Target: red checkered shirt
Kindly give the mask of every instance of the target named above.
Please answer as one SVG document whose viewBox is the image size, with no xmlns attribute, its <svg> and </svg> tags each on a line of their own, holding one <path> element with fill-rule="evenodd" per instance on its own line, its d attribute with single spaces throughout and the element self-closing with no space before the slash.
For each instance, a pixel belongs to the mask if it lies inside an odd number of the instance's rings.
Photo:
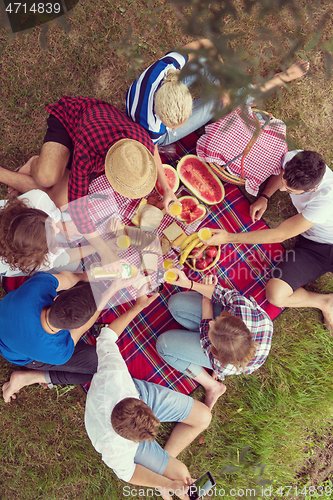
<svg viewBox="0 0 333 500">
<path fill-rule="evenodd" d="M 90 219 L 86 195 L 88 194 L 88 189 L 91 176 L 95 176 L 103 173 L 105 169 L 104 163 L 106 154 L 109 148 L 120 139 L 127 138 L 139 141 L 154 155 L 154 146 L 147 132 L 139 125 L 134 122 L 110 104 L 99 100 L 81 97 L 75 98 L 65 96 L 54 105 L 47 105 L 46 110 L 60 120 L 66 129 L 73 143 L 73 157 L 68 186 L 68 202 L 78 201 L 69 205 L 70 214 L 79 231 L 85 234 L 95 232 L 95 225 Z"/>
<path fill-rule="evenodd" d="M 217 285 L 212 297 L 212 303 L 219 303 L 223 305 L 223 310 L 237 317 L 241 318 L 247 327 L 252 333 L 252 339 L 259 343 L 255 357 L 247 364 L 244 373 L 249 374 L 258 369 L 265 361 L 269 353 L 272 341 L 273 327 L 273 323 L 267 314 L 256 302 L 252 297 L 247 298 L 237 291 L 227 289 Z M 242 373 L 242 368 L 237 369 L 234 365 L 229 364 L 224 366 L 213 356 L 210 350 L 211 343 L 208 334 L 210 319 L 203 319 L 200 325 L 200 342 L 206 355 L 209 357 L 211 365 L 214 371 L 222 381 L 226 375 L 238 374 Z"/>
</svg>

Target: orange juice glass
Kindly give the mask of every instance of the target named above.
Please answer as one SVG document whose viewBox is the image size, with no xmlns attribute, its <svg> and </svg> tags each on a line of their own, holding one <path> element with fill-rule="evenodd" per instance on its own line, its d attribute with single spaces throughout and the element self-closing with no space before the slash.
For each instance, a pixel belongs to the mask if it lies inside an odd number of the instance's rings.
<svg viewBox="0 0 333 500">
<path fill-rule="evenodd" d="M 169 210 L 171 214 L 175 216 L 179 216 L 181 214 L 182 210 L 182 206 L 181 204 L 176 202 L 172 202 L 169 206 Z"/>
<path fill-rule="evenodd" d="M 167 270 L 173 267 L 174 267 L 173 261 L 169 259 L 167 259 L 163 262 L 163 266 L 164 270 Z"/>
<path fill-rule="evenodd" d="M 123 234 L 124 235 L 119 236 L 116 241 L 117 246 L 121 249 L 125 249 L 129 248 L 130 244 L 130 239 L 127 235 Z"/>
<path fill-rule="evenodd" d="M 199 230 L 198 235 L 199 238 L 204 241 L 208 241 L 212 236 L 212 232 L 211 232 L 210 228 L 208 228 L 204 227 Z"/>
<path fill-rule="evenodd" d="M 178 276 L 175 272 L 171 270 L 167 270 L 164 274 L 164 278 L 167 283 L 173 283 L 177 280 Z"/>
</svg>

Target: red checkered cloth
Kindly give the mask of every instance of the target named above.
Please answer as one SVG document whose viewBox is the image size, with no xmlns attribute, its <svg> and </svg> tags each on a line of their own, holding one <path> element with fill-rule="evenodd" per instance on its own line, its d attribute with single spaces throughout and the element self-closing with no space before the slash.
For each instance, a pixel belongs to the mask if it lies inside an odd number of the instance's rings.
<svg viewBox="0 0 333 500">
<path fill-rule="evenodd" d="M 182 289 L 166 284 L 159 298 L 136 317 L 125 330 L 117 342 L 121 352 L 133 377 L 161 384 L 189 395 L 196 386 L 195 382 L 173 369 L 160 358 L 155 347 L 156 338 L 165 331 L 180 327 L 168 312 L 167 301 L 171 295 Z M 267 302 L 265 298 L 265 286 L 274 262 L 282 260 L 285 251 L 281 244 L 258 245 L 228 245 L 223 246 L 220 260 L 213 270 L 209 270 L 206 274 L 214 273 L 218 276 L 220 284 L 229 288 L 236 288 L 248 297 L 252 296 L 273 320 L 281 311 Z M 204 221 L 200 221 L 200 226 L 222 227 L 232 232 L 255 230 L 267 227 L 262 220 L 253 224 L 249 216 L 249 203 L 237 186 L 225 183 L 226 196 L 223 202 L 217 206 L 208 207 L 208 214 Z M 128 223 L 136 208 L 138 202 L 134 200 L 125 200 L 116 196 L 109 196 L 109 203 L 116 203 L 107 209 L 106 200 L 89 200 L 91 217 L 101 222 L 100 229 L 104 225 L 103 217 L 110 216 L 110 210 L 124 209 L 123 222 Z M 107 324 L 131 307 L 133 297 L 130 290 L 122 290 L 118 295 L 117 301 L 119 305 L 113 309 L 102 313 L 99 322 Z M 175 166 L 178 160 L 186 154 L 193 154 L 198 136 L 194 133 L 176 143 L 176 157 L 162 156 L 162 162 Z M 104 181 L 101 176 L 92 183 L 91 190 L 97 190 L 104 187 Z M 94 345 L 95 339 L 89 332 L 82 339 Z M 200 280 L 200 274 L 187 269 L 191 279 Z M 188 233 L 197 230 L 198 224 L 183 228 Z M 165 217 L 161 223 L 167 225 L 172 219 Z M 96 255 L 91 257 L 87 264 L 97 259 Z M 12 278 L 6 278 L 6 285 L 10 284 Z M 185 193 L 183 187 L 181 193 Z M 88 384 L 84 387 L 88 390 Z"/>
<path fill-rule="evenodd" d="M 148 134 L 144 128 L 134 122 L 109 103 L 94 99 L 80 97 L 74 98 L 64 96 L 55 104 L 46 106 L 47 111 L 59 119 L 66 129 L 73 143 L 73 158 L 70 173 L 68 188 L 68 199 L 71 203 L 69 209 L 72 218 L 80 232 L 85 234 L 94 232 L 95 228 L 90 219 L 86 199 L 92 175 L 100 174 L 105 171 L 105 156 L 110 147 L 119 140 L 126 138 L 139 141 L 154 155 L 154 146 Z"/>
<path fill-rule="evenodd" d="M 226 168 L 234 175 L 241 177 L 241 167 L 242 153 L 248 144 L 256 129 L 256 121 L 253 115 L 253 111 L 249 106 L 244 110 L 238 107 L 216 122 L 205 126 L 205 134 L 198 139 L 196 149 L 197 156 L 204 161 L 218 164 L 222 166 L 234 159 Z M 273 118 L 267 124 L 244 159 L 245 190 L 249 193 L 256 196 L 260 185 L 269 177 L 280 173 L 281 165 L 281 159 L 288 149 L 286 138 L 286 125 L 280 120 Z"/>
<path fill-rule="evenodd" d="M 166 283 L 160 297 L 147 309 L 140 313 L 137 317 L 123 333 L 118 341 L 118 345 L 132 376 L 167 386 L 187 394 L 196 386 L 193 381 L 174 370 L 158 356 L 155 346 L 156 338 L 165 331 L 180 327 L 173 319 L 167 308 L 167 301 L 172 294 L 182 290 Z M 281 310 L 269 304 L 265 297 L 265 286 L 275 262 L 280 261 L 286 252 L 281 244 L 255 245 L 230 245 L 223 246 L 220 260 L 213 270 L 209 270 L 205 274 L 215 273 L 218 277 L 220 284 L 229 288 L 235 288 L 243 293 L 248 297 L 252 296 L 273 320 L 279 314 Z M 188 235 L 202 226 L 223 227 L 229 231 L 236 232 L 262 229 L 267 227 L 262 220 L 253 224 L 249 214 L 249 203 L 237 186 L 225 183 L 226 196 L 223 202 L 217 206 L 207 208 L 208 212 L 206 218 L 195 225 L 182 227 Z M 198 136 L 194 133 L 176 143 L 176 157 L 170 157 L 162 154 L 162 162 L 175 166 L 179 159 L 185 155 L 194 153 L 196 140 Z M 101 316 L 100 321 L 108 323 L 124 312 L 130 307 L 126 302 L 130 292 L 126 290 L 121 292 L 122 305 L 111 311 L 105 311 Z M 128 218 L 123 221 L 127 223 L 134 214 L 137 202 L 133 208 L 133 201 L 127 200 L 128 208 Z M 94 181 L 93 189 L 105 188 L 104 179 L 100 177 Z M 200 280 L 201 274 L 185 268 L 191 279 Z M 162 222 L 162 228 L 173 220 L 166 215 Z M 182 186 L 177 194 L 182 195 L 186 194 L 186 189 Z M 125 199 L 117 202 L 124 208 Z M 166 257 L 175 256 L 174 251 Z"/>
</svg>

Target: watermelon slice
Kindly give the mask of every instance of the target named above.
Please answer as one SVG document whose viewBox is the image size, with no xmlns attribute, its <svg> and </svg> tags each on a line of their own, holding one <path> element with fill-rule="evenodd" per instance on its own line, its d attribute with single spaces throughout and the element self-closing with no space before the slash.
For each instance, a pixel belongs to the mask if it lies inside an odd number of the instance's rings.
<svg viewBox="0 0 333 500">
<path fill-rule="evenodd" d="M 206 214 L 206 209 L 204 205 L 199 204 L 198 200 L 191 196 L 184 196 L 178 199 L 178 200 L 182 205 L 183 208 L 181 214 L 177 218 L 186 224 L 190 224 L 194 222 L 203 218 Z"/>
<path fill-rule="evenodd" d="M 218 177 L 213 172 L 206 162 L 202 162 L 196 155 L 186 155 L 178 162 L 177 171 L 180 179 L 186 187 L 192 191 L 194 195 L 202 201 L 209 205 L 220 203 L 223 199 L 225 194 L 223 185 Z"/>
<path fill-rule="evenodd" d="M 177 190 L 179 186 L 179 179 L 177 171 L 171 166 L 167 164 L 163 164 L 164 172 L 166 176 L 168 183 L 170 187 L 173 190 L 174 194 Z M 159 195 L 163 197 L 164 193 L 162 188 L 158 180 L 156 182 L 155 188 Z"/>
</svg>

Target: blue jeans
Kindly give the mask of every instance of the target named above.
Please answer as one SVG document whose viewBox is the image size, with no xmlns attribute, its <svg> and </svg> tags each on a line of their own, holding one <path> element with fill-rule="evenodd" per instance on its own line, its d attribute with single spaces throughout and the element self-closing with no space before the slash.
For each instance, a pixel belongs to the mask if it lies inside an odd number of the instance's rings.
<svg viewBox="0 0 333 500">
<path fill-rule="evenodd" d="M 172 296 L 169 300 L 169 309 L 174 319 L 188 330 L 177 329 L 168 331 L 159 336 L 156 343 L 157 350 L 161 357 L 171 366 L 177 370 L 192 378 L 197 377 L 201 372 L 203 367 L 212 369 L 209 358 L 204 352 L 200 343 L 200 333 L 199 329 L 202 317 L 202 295 L 196 292 L 181 292 Z M 223 308 L 221 304 L 214 304 L 213 309 L 214 319 L 221 313 Z"/>
<path fill-rule="evenodd" d="M 216 109 L 222 109 L 222 101 L 217 102 L 214 98 L 208 101 L 203 98 L 193 101 L 192 113 L 187 122 L 182 126 L 174 130 L 170 128 L 167 128 L 166 133 L 158 140 L 158 145 L 163 146 L 176 142 L 204 125 L 214 117 Z M 181 80 L 184 84 L 188 87 L 198 79 L 197 75 L 190 75 Z M 207 70 L 201 68 L 201 72 L 209 81 L 218 85 L 219 81 L 214 79 Z M 204 59 L 201 63 L 204 64 Z"/>
</svg>

